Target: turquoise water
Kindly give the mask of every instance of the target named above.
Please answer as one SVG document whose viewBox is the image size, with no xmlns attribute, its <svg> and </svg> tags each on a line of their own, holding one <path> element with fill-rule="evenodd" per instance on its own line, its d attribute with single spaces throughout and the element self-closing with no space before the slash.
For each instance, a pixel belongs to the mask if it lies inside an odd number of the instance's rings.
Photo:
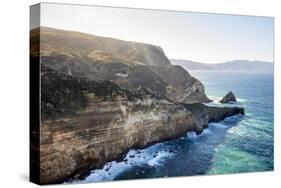
<svg viewBox="0 0 281 188">
<path fill-rule="evenodd" d="M 209 174 L 218 174 L 231 173 L 248 172 L 273 170 L 273 107 L 274 103 L 273 98 L 273 73 L 260 73 L 238 72 L 223 72 L 201 71 L 195 71 L 191 73 L 193 75 L 203 82 L 206 88 L 207 95 L 215 99 L 219 96 L 223 96 L 228 91 L 233 91 L 236 95 L 241 106 L 245 107 L 246 115 L 236 126 L 233 126 L 227 130 L 224 141 L 215 150 L 211 167 L 207 172 Z"/>
<path fill-rule="evenodd" d="M 189 133 L 184 137 L 174 140 L 156 144 L 148 148 L 141 150 L 130 150 L 123 161 L 119 162 L 114 161 L 106 164 L 103 169 L 93 170 L 89 176 L 81 182 L 94 182 L 115 180 L 149 178 L 198 175 L 211 174 L 221 174 L 264 171 L 268 171 L 273 170 L 273 78 L 273 74 L 267 73 L 253 73 L 206 71 L 193 71 L 190 73 L 204 83 L 207 95 L 215 101 L 209 105 L 221 106 L 217 101 L 229 91 L 233 91 L 239 100 L 236 106 L 243 106 L 246 112 L 246 116 L 232 116 L 219 123 L 210 123 L 208 129 L 205 129 L 201 135 L 197 136 L 193 133 Z"/>
</svg>

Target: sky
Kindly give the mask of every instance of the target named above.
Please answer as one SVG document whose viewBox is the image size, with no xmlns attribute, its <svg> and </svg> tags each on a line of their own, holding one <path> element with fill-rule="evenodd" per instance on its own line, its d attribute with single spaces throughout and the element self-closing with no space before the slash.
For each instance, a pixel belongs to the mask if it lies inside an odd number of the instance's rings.
<svg viewBox="0 0 281 188">
<path fill-rule="evenodd" d="M 201 13 L 137 9 L 102 7 L 73 5 L 53 4 L 43 3 L 41 6 L 41 26 L 46 26 L 61 29 L 78 31 L 100 36 L 115 38 L 131 41 L 142 42 L 151 44 L 161 46 L 169 59 L 184 59 L 206 63 L 222 63 L 228 61 L 240 59 L 249 60 L 256 60 L 273 62 L 274 44 L 274 19 L 271 17 L 249 16 L 228 15 Z"/>
</svg>

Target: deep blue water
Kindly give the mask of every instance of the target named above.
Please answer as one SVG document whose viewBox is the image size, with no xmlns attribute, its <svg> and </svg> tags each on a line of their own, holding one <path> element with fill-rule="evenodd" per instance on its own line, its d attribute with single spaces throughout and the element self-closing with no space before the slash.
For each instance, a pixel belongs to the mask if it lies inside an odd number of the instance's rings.
<svg viewBox="0 0 281 188">
<path fill-rule="evenodd" d="M 130 150 L 124 161 L 120 162 L 113 161 L 105 165 L 103 169 L 94 170 L 83 182 L 93 182 L 114 180 L 165 177 L 194 175 L 213 174 L 219 174 L 264 171 L 273 170 L 273 84 L 273 74 L 269 73 L 224 72 L 216 71 L 192 71 L 191 74 L 200 80 L 205 86 L 206 92 L 209 97 L 216 101 L 208 105 L 212 105 L 221 106 L 217 101 L 229 91 L 233 91 L 238 99 L 236 106 L 243 106 L 246 112 L 246 116 L 232 116 L 219 123 L 213 123 L 209 124 L 209 128 L 204 130 L 202 134 L 197 136 L 193 133 L 189 133 L 184 137 L 171 141 L 156 144 L 148 148 L 141 150 Z"/>
</svg>

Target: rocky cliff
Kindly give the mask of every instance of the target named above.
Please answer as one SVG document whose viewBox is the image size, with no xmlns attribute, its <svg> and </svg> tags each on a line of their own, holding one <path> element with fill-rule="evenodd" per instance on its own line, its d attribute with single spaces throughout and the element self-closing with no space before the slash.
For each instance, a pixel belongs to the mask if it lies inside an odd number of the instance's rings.
<svg viewBox="0 0 281 188">
<path fill-rule="evenodd" d="M 41 64 L 41 81 L 43 84 L 41 90 L 46 92 L 42 94 L 42 115 L 40 137 L 40 183 L 45 184 L 60 182 L 73 175 L 82 171 L 100 167 L 108 161 L 114 160 L 119 158 L 131 148 L 141 148 L 146 147 L 154 143 L 176 138 L 184 135 L 189 131 L 194 131 L 199 135 L 207 126 L 210 121 L 219 121 L 228 116 L 241 113 L 242 115 L 245 111 L 240 108 L 223 108 L 211 107 L 198 103 L 190 104 L 173 102 L 164 96 L 144 88 L 139 88 L 135 90 L 122 89 L 117 85 L 109 81 L 97 81 L 80 77 L 75 77 L 58 72 L 47 66 Z M 68 98 L 64 98 L 64 96 L 70 96 L 74 97 L 76 102 L 70 102 Z M 52 90 L 52 86 L 55 86 L 55 91 Z"/>
<path fill-rule="evenodd" d="M 40 49 L 41 62 L 56 70 L 72 76 L 85 77 L 97 80 L 109 80 L 118 84 L 120 87 L 128 89 L 136 89 L 141 86 L 162 94 L 174 101 L 185 102 L 211 102 L 205 94 L 205 90 L 203 85 L 200 81 L 193 77 L 185 70 L 181 67 L 172 65 L 167 57 L 161 47 L 153 45 L 135 42 L 126 41 L 110 38 L 96 36 L 77 32 L 60 30 L 46 27 L 41 27 L 31 31 L 31 56 L 37 56 Z M 40 45 L 32 45 L 37 43 L 40 39 Z"/>
<path fill-rule="evenodd" d="M 31 31 L 31 63 L 40 63 L 41 93 L 41 107 L 40 126 L 31 124 L 31 137 L 39 138 L 40 143 L 31 142 L 31 154 L 38 153 L 40 162 L 38 164 L 40 173 L 39 182 L 45 184 L 61 182 L 72 176 L 93 168 L 99 168 L 109 161 L 121 158 L 130 148 L 143 148 L 155 143 L 180 137 L 191 131 L 199 134 L 207 127 L 209 122 L 218 121 L 235 114 L 244 114 L 244 109 L 226 107 L 220 108 L 207 106 L 201 103 L 210 101 L 205 94 L 204 85 L 181 67 L 172 65 L 169 61 L 160 47 L 147 44 L 124 41 L 74 32 L 42 27 Z M 40 53 L 40 62 L 38 62 Z"/>
</svg>

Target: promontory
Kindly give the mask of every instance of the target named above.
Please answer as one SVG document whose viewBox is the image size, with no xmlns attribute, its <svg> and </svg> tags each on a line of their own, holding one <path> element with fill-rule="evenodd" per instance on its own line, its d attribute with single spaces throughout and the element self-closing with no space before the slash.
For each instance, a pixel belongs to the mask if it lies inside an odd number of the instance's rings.
<svg viewBox="0 0 281 188">
<path fill-rule="evenodd" d="M 61 182 L 82 171 L 101 167 L 107 162 L 120 158 L 129 150 L 133 148 L 145 148 L 155 143 L 178 138 L 190 131 L 200 134 L 207 127 L 209 122 L 217 122 L 236 114 L 244 114 L 244 109 L 239 107 L 212 107 L 205 104 L 211 101 L 206 95 L 204 85 L 180 66 L 172 65 L 161 47 L 148 44 L 126 41 L 111 38 L 101 37 L 73 31 L 67 31 L 44 27 L 31 30 L 31 63 L 40 63 L 41 91 L 41 122 L 39 130 L 34 130 L 34 135 L 40 136 L 40 145 L 32 145 L 32 150 L 39 153 L 40 184 L 45 184 Z M 40 62 L 37 61 L 40 55 Z"/>
</svg>

